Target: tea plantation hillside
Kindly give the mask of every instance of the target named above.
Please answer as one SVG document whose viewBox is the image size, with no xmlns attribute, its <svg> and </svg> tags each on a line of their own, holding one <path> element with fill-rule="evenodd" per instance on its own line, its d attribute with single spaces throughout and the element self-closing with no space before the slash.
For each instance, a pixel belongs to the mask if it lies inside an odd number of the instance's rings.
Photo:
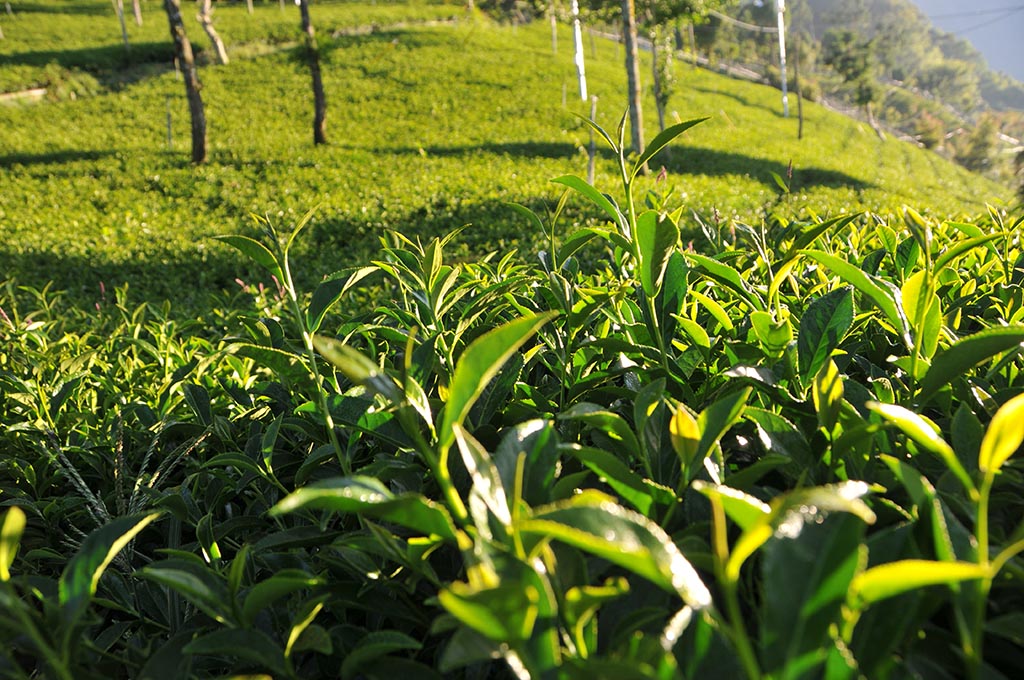
<svg viewBox="0 0 1024 680">
<path fill-rule="evenodd" d="M 595 39 L 587 71 L 601 108 L 598 123 L 581 119 L 564 29 L 554 56 L 546 25 L 507 26 L 444 4 L 314 3 L 322 37 L 331 145 L 311 145 L 311 98 L 292 5 L 220 3 L 216 13 L 234 59 L 202 70 L 212 152 L 208 164 L 188 164 L 182 84 L 168 66 L 152 0 L 125 60 L 111 8 L 99 0 L 33 1 L 2 15 L 0 80 L 15 90 L 46 84 L 51 98 L 0 109 L 0 680 L 206 680 L 210 679 L 745 680 L 1015 680 L 1024 662 L 1024 218 L 1005 189 L 811 104 L 801 142 L 773 90 L 686 68 L 673 107 L 680 117 L 634 158 L 617 147 L 624 70 L 615 44 Z M 591 130 L 604 140 L 594 186 L 583 179 Z"/>
<path fill-rule="evenodd" d="M 588 130 L 573 114 L 589 113 L 589 106 L 577 101 L 569 30 L 563 26 L 555 56 L 547 27 L 498 25 L 479 16 L 468 19 L 460 6 L 416 2 L 316 3 L 312 13 L 324 50 L 330 146 L 311 146 L 309 78 L 297 49 L 298 11 L 260 2 L 249 16 L 243 3 L 219 4 L 213 16 L 233 58 L 229 66 L 204 66 L 201 71 L 212 153 L 205 167 L 188 165 L 188 119 L 181 81 L 167 67 L 170 51 L 165 18 L 156 3 L 146 3 L 143 27 L 128 19 L 131 52 L 125 57 L 111 4 L 98 0 L 12 3 L 16 14 L 2 18 L 6 40 L 0 42 L 0 83 L 10 91 L 46 84 L 58 100 L 0 107 L 0 226 L 0 272 L 36 288 L 48 281 L 88 300 L 99 287 L 129 284 L 135 297 L 190 303 L 246 274 L 231 254 L 207 236 L 251 229 L 250 214 L 265 215 L 285 227 L 316 206 L 313 231 L 302 245 L 302 274 L 335 270 L 374 250 L 384 229 L 397 229 L 408 235 L 436 235 L 469 223 L 458 244 L 471 253 L 522 246 L 528 252 L 539 237 L 504 203 L 519 202 L 538 209 L 556 203 L 560 189 L 548 180 L 567 173 L 585 174 Z M 1012 193 L 906 143 L 879 140 L 866 126 L 808 104 L 804 140 L 796 141 L 796 120 L 781 118 L 777 91 L 681 65 L 679 94 L 669 107 L 682 119 L 711 116 L 654 165 L 668 172 L 658 189 L 686 208 L 683 232 L 697 233 L 691 210 L 705 219 L 757 223 L 768 213 L 830 216 L 855 210 L 897 211 L 906 203 L 937 217 L 979 214 L 1010 199 Z M 625 105 L 620 47 L 610 41 L 588 40 L 589 89 L 599 97 L 599 121 L 612 130 Z M 606 184 L 616 175 L 607 150 L 601 149 L 596 184 Z M 782 198 L 772 173 L 784 177 L 791 162 L 793 193 Z M 190 16 L 187 26 L 197 50 L 209 43 Z M 573 221 L 596 215 L 574 200 L 568 214 Z M 655 134 L 653 102 L 648 102 L 648 140 Z"/>
</svg>

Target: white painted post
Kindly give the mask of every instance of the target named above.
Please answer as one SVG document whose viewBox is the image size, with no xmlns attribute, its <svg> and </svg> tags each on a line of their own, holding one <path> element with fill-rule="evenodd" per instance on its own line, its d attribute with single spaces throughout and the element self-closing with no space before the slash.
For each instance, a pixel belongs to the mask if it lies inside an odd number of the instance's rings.
<svg viewBox="0 0 1024 680">
<path fill-rule="evenodd" d="M 786 69 L 786 56 L 785 33 L 784 15 L 785 7 L 785 0 L 777 0 L 779 45 L 780 55 L 780 69 L 782 93 L 783 113 L 784 117 L 788 117 L 789 113 L 788 98 L 788 87 Z"/>
<path fill-rule="evenodd" d="M 575 55 L 574 59 L 577 70 L 579 83 L 579 89 L 581 101 L 587 101 L 588 97 L 584 58 L 584 50 L 582 40 L 581 24 L 579 18 L 579 9 L 578 0 L 572 0 L 572 10 L 574 30 Z"/>
</svg>

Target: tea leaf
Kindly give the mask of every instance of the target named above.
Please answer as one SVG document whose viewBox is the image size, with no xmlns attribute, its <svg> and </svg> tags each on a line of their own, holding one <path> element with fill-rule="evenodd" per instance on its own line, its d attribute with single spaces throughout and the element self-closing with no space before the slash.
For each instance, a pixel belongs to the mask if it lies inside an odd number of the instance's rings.
<svg viewBox="0 0 1024 680">
<path fill-rule="evenodd" d="M 404 395 L 398 383 L 375 363 L 360 352 L 335 339 L 315 335 L 313 339 L 313 346 L 332 364 L 354 383 L 365 387 L 381 394 L 393 404 L 401 404 L 404 400 Z"/>
<path fill-rule="evenodd" d="M 708 116 L 683 122 L 669 127 L 660 132 L 647 146 L 643 152 L 638 158 L 635 163 L 631 173 L 631 182 L 647 162 L 677 137 L 693 127 L 707 120 Z"/>
<path fill-rule="evenodd" d="M 749 529 L 759 520 L 771 514 L 771 509 L 768 505 L 756 498 L 740 491 L 723 485 L 715 485 L 698 480 L 692 483 L 693 488 L 708 497 L 717 499 L 725 512 L 744 532 Z"/>
<path fill-rule="evenodd" d="M 321 581 L 302 570 L 296 569 L 283 569 L 252 587 L 246 595 L 242 607 L 242 619 L 246 626 L 252 625 L 258 613 L 277 600 L 292 593 L 319 585 Z"/>
<path fill-rule="evenodd" d="M 979 455 L 979 469 L 985 476 L 994 476 L 1006 461 L 1017 452 L 1024 440 L 1024 394 L 1020 394 L 1006 402 L 997 412 L 988 426 L 981 444 Z"/>
<path fill-rule="evenodd" d="M 842 287 L 814 300 L 807 308 L 800 320 L 800 328 L 798 336 L 798 356 L 802 379 L 805 385 L 811 377 L 815 376 L 841 342 L 853 322 L 853 302 L 852 287 Z"/>
<path fill-rule="evenodd" d="M 648 297 L 655 298 L 660 290 L 670 255 L 674 252 L 679 238 L 679 228 L 671 218 L 659 216 L 656 211 L 646 211 L 637 217 L 635 238 L 639 257 L 639 275 L 643 291 Z"/>
<path fill-rule="evenodd" d="M 953 261 L 964 253 L 972 249 L 990 242 L 1004 236 L 1002 233 L 992 233 L 978 236 L 954 243 L 951 247 L 939 256 L 935 261 L 933 265 L 934 271 L 938 272 L 945 266 Z"/>
<path fill-rule="evenodd" d="M 183 652 L 187 654 L 236 657 L 258 664 L 264 669 L 271 671 L 278 677 L 292 677 L 288 665 L 278 644 L 267 635 L 259 631 L 227 628 L 201 635 L 184 647 Z"/>
<path fill-rule="evenodd" d="M 685 602 L 697 610 L 711 605 L 711 595 L 697 573 L 662 528 L 650 520 L 611 501 L 609 497 L 596 492 L 585 492 L 568 501 L 538 508 L 532 519 L 522 521 L 518 526 L 521 532 L 559 540 L 603 558 L 643 577 L 670 592 L 678 593 Z"/>
<path fill-rule="evenodd" d="M 269 510 L 272 516 L 292 512 L 304 508 L 332 510 L 338 512 L 352 512 L 390 521 L 428 535 L 435 535 L 454 541 L 455 531 L 451 519 L 444 507 L 417 494 L 409 493 L 394 496 L 379 480 L 368 477 L 354 476 L 345 478 L 336 478 L 318 481 L 290 494 Z"/>
<path fill-rule="evenodd" d="M 971 368 L 1005 351 L 1019 347 L 1024 341 L 1024 326 L 993 327 L 979 332 L 960 340 L 934 357 L 931 365 L 920 384 L 919 402 L 924 403 L 940 389 L 958 377 L 967 375 Z"/>
<path fill-rule="evenodd" d="M 449 388 L 449 394 L 438 433 L 440 450 L 447 450 L 454 441 L 454 424 L 462 425 L 473 404 L 507 359 L 515 352 L 542 326 L 557 315 L 554 311 L 515 319 L 490 331 L 473 341 L 459 357 Z"/>
<path fill-rule="evenodd" d="M 814 378 L 814 382 L 811 386 L 811 396 L 814 402 L 814 410 L 818 412 L 818 424 L 828 432 L 834 430 L 839 418 L 839 411 L 842 407 L 843 397 L 843 377 L 839 372 L 835 362 L 830 359 L 820 367 L 822 368 Z"/>
<path fill-rule="evenodd" d="M 119 518 L 89 534 L 62 573 L 59 583 L 59 601 L 63 621 L 69 633 L 88 607 L 96 591 L 100 578 L 107 567 L 117 554 L 129 544 L 133 538 L 147 526 L 161 516 L 161 512 L 150 513 Z"/>
<path fill-rule="evenodd" d="M 605 195 L 600 192 L 594 187 L 581 178 L 571 175 L 565 175 L 550 181 L 566 186 L 575 190 L 584 196 L 597 206 L 603 210 L 608 218 L 621 229 L 625 222 L 621 213 Z"/>
<path fill-rule="evenodd" d="M 869 569 L 857 575 L 850 584 L 848 599 L 849 605 L 858 609 L 862 609 L 873 603 L 899 594 L 931 585 L 952 584 L 965 580 L 986 578 L 989 570 L 977 564 L 962 562 L 942 562 L 913 559 L 909 559 L 883 564 Z"/>
<path fill-rule="evenodd" d="M 733 292 L 753 310 L 765 310 L 765 305 L 758 295 L 751 290 L 749 286 L 742 278 L 738 271 L 726 264 L 709 257 L 690 252 L 684 252 L 685 257 L 704 270 L 709 277 L 722 284 Z"/>
<path fill-rule="evenodd" d="M 284 281 L 282 269 L 276 258 L 266 246 L 252 238 L 240 235 L 221 235 L 213 237 L 233 247 L 249 258 L 269 271 L 280 282 Z"/>
<path fill-rule="evenodd" d="M 489 454 L 477 440 L 470 435 L 458 424 L 453 424 L 455 439 L 464 463 L 472 481 L 473 489 L 483 500 L 494 517 L 505 526 L 511 525 L 512 519 L 505 490 L 500 475 Z"/>
<path fill-rule="evenodd" d="M 675 412 L 670 423 L 670 440 L 674 450 L 685 468 L 691 465 L 696 457 L 701 437 L 700 428 L 696 420 L 685 407 L 680 406 Z"/>
<path fill-rule="evenodd" d="M 600 480 L 608 485 L 626 501 L 647 517 L 654 502 L 649 489 L 642 478 L 631 470 L 622 460 L 610 452 L 596 448 L 574 445 L 565 446 L 566 453 L 576 458 L 599 476 Z"/>
<path fill-rule="evenodd" d="M 900 303 L 892 293 L 888 292 L 867 274 L 855 266 L 833 255 L 818 250 L 805 250 L 801 253 L 817 261 L 872 300 L 883 313 L 896 330 L 908 348 L 912 347 L 912 341 L 909 334 L 908 324 Z"/>
<path fill-rule="evenodd" d="M 25 527 L 26 519 L 24 512 L 17 506 L 11 506 L 5 514 L 2 526 L 0 530 L 0 581 L 7 582 L 10 578 L 10 569 L 18 550 L 20 539 Z"/>
<path fill-rule="evenodd" d="M 961 482 L 973 498 L 977 492 L 975 485 L 950 446 L 940 435 L 937 428 L 921 416 L 901 406 L 870 401 L 866 403 L 867 407 L 880 415 L 887 421 L 895 425 L 916 443 L 923 448 L 938 456 Z"/>
<path fill-rule="evenodd" d="M 181 559 L 172 558 L 151 564 L 139 571 L 138 575 L 176 592 L 214 620 L 221 623 L 232 622 L 233 615 L 229 608 L 228 589 L 217 573 L 200 562 L 199 564 Z"/>
<path fill-rule="evenodd" d="M 364 637 L 346 654 L 341 666 L 341 677 L 347 679 L 357 674 L 360 668 L 378 658 L 397 651 L 408 650 L 420 650 L 423 644 L 401 632 L 392 630 L 370 632 Z"/>
</svg>

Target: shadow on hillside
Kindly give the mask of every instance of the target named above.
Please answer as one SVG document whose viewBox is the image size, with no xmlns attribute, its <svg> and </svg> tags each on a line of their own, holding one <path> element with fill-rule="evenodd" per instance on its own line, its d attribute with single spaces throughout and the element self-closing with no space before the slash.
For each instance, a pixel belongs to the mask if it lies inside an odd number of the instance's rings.
<svg viewBox="0 0 1024 680">
<path fill-rule="evenodd" d="M 0 168 L 8 168 L 14 165 L 32 166 L 43 165 L 55 165 L 80 161 L 95 161 L 118 154 L 116 150 L 63 150 L 40 154 L 30 154 L 14 153 L 0 156 Z"/>
<path fill-rule="evenodd" d="M 571 144 L 560 142 L 503 142 L 501 143 L 484 143 L 477 145 L 448 146 L 400 147 L 389 148 L 343 147 L 351 150 L 371 152 L 376 155 L 410 156 L 456 158 L 487 154 L 523 158 L 538 158 L 559 159 L 570 158 L 579 153 L 579 148 Z"/>
<path fill-rule="evenodd" d="M 173 45 L 168 42 L 158 42 L 130 43 L 130 49 L 127 53 L 122 44 L 117 42 L 102 46 L 65 50 L 60 49 L 27 51 L 5 55 L 4 60 L 7 64 L 43 67 L 53 63 L 67 69 L 80 69 L 96 74 L 107 71 L 118 71 L 123 69 L 156 63 L 171 63 L 173 56 Z M 116 40 L 116 30 L 111 37 Z"/>
<path fill-rule="evenodd" d="M 671 157 L 666 159 L 664 154 L 657 156 L 651 164 L 652 171 L 663 165 L 670 174 L 719 176 L 735 175 L 749 177 L 771 187 L 776 187 L 772 172 L 785 179 L 788 169 L 787 165 L 773 160 L 761 159 L 738 153 L 683 146 L 673 148 Z M 792 186 L 794 190 L 815 186 L 830 187 L 848 187 L 856 189 L 867 189 L 875 185 L 842 172 L 818 167 L 804 167 L 794 166 Z"/>
<path fill-rule="evenodd" d="M 725 97 L 733 100 L 745 107 L 760 109 L 771 113 L 781 118 L 782 116 L 781 106 L 777 107 L 754 101 L 747 97 L 731 92 L 718 89 L 696 86 L 692 86 L 687 89 L 692 91 L 702 93 L 708 95 Z"/>
<path fill-rule="evenodd" d="M 211 238 L 207 238 L 197 238 L 191 247 L 180 248 L 155 236 L 146 251 L 127 258 L 113 251 L 70 249 L 55 239 L 46 249 L 24 248 L 20 244 L 0 240 L 0 283 L 7 279 L 38 291 L 49 285 L 51 291 L 63 292 L 70 304 L 89 311 L 101 300 L 101 282 L 109 301 L 112 290 L 128 285 L 128 308 L 147 302 L 157 304 L 170 301 L 172 317 L 184 319 L 205 315 L 241 291 L 238 281 L 274 289 L 269 273 L 231 248 Z M 440 197 L 430 203 L 387 217 L 344 212 L 315 214 L 309 226 L 297 237 L 291 258 L 293 278 L 300 291 L 312 292 L 325 275 L 349 268 L 361 267 L 380 256 L 380 242 L 392 229 L 421 244 L 465 227 L 444 250 L 445 263 L 474 261 L 490 252 L 504 253 L 517 248 L 521 261 L 537 262 L 537 251 L 543 249 L 545 236 L 524 217 L 499 199 L 467 203 Z M 520 201 L 544 219 L 550 207 L 540 199 Z M 582 209 L 570 205 L 560 224 L 570 224 Z M 260 238 L 254 225 L 239 226 L 234 233 Z M 63 235 L 63 239 L 81 238 L 83 234 Z M 26 304 L 30 304 L 30 294 L 25 294 Z M 281 224 L 282 232 L 292 225 Z"/>
<path fill-rule="evenodd" d="M 21 0 L 13 4 L 12 8 L 15 14 L 23 13 L 89 15 L 105 15 L 112 12 L 111 7 L 93 2 L 78 2 L 71 0 L 65 0 L 57 5 L 51 2 L 41 3 Z"/>
</svg>

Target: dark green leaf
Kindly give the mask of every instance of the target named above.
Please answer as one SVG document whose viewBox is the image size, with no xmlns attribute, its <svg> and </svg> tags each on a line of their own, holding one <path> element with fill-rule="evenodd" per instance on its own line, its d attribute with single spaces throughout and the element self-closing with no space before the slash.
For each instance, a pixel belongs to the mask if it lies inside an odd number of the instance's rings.
<svg viewBox="0 0 1024 680">
<path fill-rule="evenodd" d="M 260 631 L 239 629 L 222 629 L 197 637 L 182 649 L 186 654 L 235 657 L 258 664 L 263 670 L 270 671 L 277 677 L 291 677 L 288 666 L 280 646 L 272 639 Z"/>
<path fill-rule="evenodd" d="M 252 625 L 258 613 L 275 601 L 285 596 L 298 591 L 311 588 L 321 584 L 320 580 L 301 570 L 295 569 L 284 569 L 255 585 L 246 594 L 242 608 L 242 615 L 243 621 L 247 626 Z"/>
<path fill-rule="evenodd" d="M 61 608 L 62 619 L 69 634 L 89 605 L 103 572 L 116 555 L 144 528 L 163 514 L 154 512 L 120 518 L 92 532 L 82 543 L 78 551 L 65 568 L 59 582 L 59 601 Z"/>
<path fill-rule="evenodd" d="M 853 302 L 852 287 L 841 287 L 813 301 L 800 319 L 800 328 L 798 336 L 798 355 L 802 380 L 805 385 L 820 369 L 839 345 L 853 321 Z"/>
<path fill-rule="evenodd" d="M 363 667 L 378 658 L 399 651 L 416 651 L 422 648 L 422 644 L 405 634 L 398 631 L 387 630 L 370 632 L 357 643 L 346 655 L 341 667 L 341 678 L 352 678 Z"/>
<path fill-rule="evenodd" d="M 966 376 L 973 367 L 1005 351 L 1019 347 L 1024 340 L 1024 326 L 1014 326 L 989 328 L 960 340 L 950 347 L 936 355 L 929 369 L 921 381 L 919 399 L 923 404 L 940 389 L 958 377 Z"/>
</svg>

